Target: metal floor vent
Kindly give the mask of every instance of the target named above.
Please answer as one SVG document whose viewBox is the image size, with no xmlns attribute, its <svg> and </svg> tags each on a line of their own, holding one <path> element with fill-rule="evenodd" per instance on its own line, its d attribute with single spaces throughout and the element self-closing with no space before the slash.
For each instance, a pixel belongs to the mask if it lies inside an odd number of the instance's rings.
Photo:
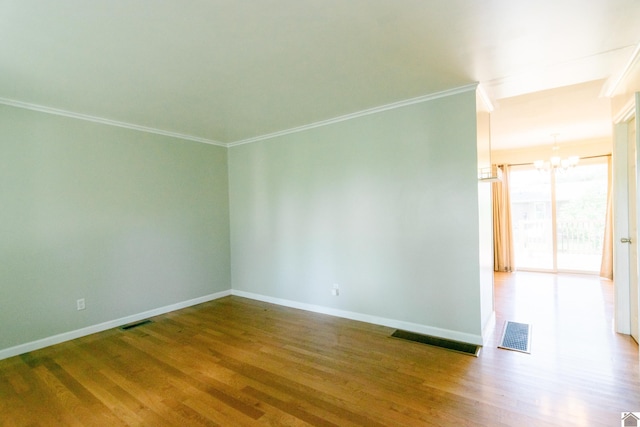
<svg viewBox="0 0 640 427">
<path fill-rule="evenodd" d="M 397 338 L 429 345 L 438 347 L 457 352 L 477 357 L 480 350 L 480 346 L 472 344 L 441 338 L 425 335 L 410 332 L 401 330 L 397 330 L 390 336 Z"/>
<path fill-rule="evenodd" d="M 122 330 L 128 330 L 141 326 L 151 323 L 152 323 L 152 321 L 147 319 L 141 321 L 125 325 L 119 328 Z"/>
<path fill-rule="evenodd" d="M 517 351 L 526 353 L 530 353 L 531 337 L 531 325 L 529 324 L 507 321 L 506 320 L 503 332 L 501 343 L 498 348 Z"/>
</svg>

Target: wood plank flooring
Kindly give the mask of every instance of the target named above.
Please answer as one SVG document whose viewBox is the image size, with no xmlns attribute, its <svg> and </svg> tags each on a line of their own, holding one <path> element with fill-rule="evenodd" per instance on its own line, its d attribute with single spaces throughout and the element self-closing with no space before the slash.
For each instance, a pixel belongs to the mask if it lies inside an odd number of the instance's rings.
<svg viewBox="0 0 640 427">
<path fill-rule="evenodd" d="M 638 346 L 631 338 L 612 332 L 612 283 L 592 277 L 518 273 L 496 275 L 497 330 L 478 358 L 388 337 L 393 329 L 277 306 L 233 296 L 153 318 L 153 323 L 126 331 L 115 329 L 0 361 L 0 425 L 8 426 L 382 426 L 480 425 L 484 426 L 551 425 L 618 426 L 621 411 L 640 411 L 640 380 Z M 505 319 L 533 324 L 532 354 L 496 349 Z"/>
</svg>

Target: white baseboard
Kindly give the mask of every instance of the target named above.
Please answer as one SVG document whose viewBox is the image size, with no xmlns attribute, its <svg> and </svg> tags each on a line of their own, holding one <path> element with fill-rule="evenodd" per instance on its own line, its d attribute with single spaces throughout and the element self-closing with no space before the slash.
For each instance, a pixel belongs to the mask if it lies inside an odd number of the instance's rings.
<svg viewBox="0 0 640 427">
<path fill-rule="evenodd" d="M 482 332 L 483 342 L 482 346 L 487 346 L 489 340 L 492 336 L 495 330 L 496 322 L 496 315 L 495 311 L 493 311 L 490 316 L 488 320 L 485 324 L 483 328 L 483 334 Z"/>
<path fill-rule="evenodd" d="M 113 320 L 72 331 L 67 332 L 5 349 L 0 350 L 0 360 L 15 356 L 46 347 L 92 334 L 124 325 L 151 317 L 163 314 L 199 304 L 231 295 L 231 290 L 224 291 L 185 301 L 136 314 Z"/>
<path fill-rule="evenodd" d="M 425 325 L 370 315 L 354 312 L 341 310 L 323 306 L 309 304 L 247 292 L 236 290 L 231 290 L 231 294 L 237 296 L 302 310 L 334 316 L 399 329 L 416 333 L 438 337 L 476 345 L 483 345 L 483 340 L 482 336 Z"/>
</svg>

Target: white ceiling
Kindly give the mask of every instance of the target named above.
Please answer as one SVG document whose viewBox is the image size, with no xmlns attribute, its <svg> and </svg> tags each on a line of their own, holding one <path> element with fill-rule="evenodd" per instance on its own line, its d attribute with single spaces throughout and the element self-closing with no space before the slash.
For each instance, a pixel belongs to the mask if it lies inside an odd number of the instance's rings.
<svg viewBox="0 0 640 427">
<path fill-rule="evenodd" d="M 32 104 L 227 143 L 236 142 L 478 82 L 485 88 L 499 110 L 519 104 L 517 96 L 598 80 L 594 85 L 577 86 L 581 94 L 599 95 L 603 83 L 621 73 L 640 40 L 640 2 L 634 0 L 554 0 L 521 1 L 507 0 L 168 0 L 2 0 L 0 8 L 0 102 Z M 535 121 L 528 117 L 519 119 L 523 126 Z M 500 144 L 514 143 L 515 137 L 505 138 Z"/>
<path fill-rule="evenodd" d="M 601 96 L 602 90 L 606 83 L 605 79 L 594 81 L 497 100 L 494 111 L 491 116 L 491 145 L 493 150 L 517 149 L 543 145 L 551 146 L 555 141 L 559 145 L 591 142 L 595 140 L 610 138 L 612 134 L 612 122 L 611 99 Z"/>
</svg>

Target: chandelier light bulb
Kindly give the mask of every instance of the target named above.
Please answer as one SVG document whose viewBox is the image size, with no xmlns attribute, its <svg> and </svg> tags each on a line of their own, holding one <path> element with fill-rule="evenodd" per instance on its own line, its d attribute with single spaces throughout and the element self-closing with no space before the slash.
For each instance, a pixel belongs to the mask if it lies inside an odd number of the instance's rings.
<svg viewBox="0 0 640 427">
<path fill-rule="evenodd" d="M 534 161 L 534 166 L 538 171 L 545 172 L 550 170 L 559 171 L 565 171 L 571 168 L 576 166 L 579 162 L 579 156 L 571 156 L 564 159 L 559 156 L 559 148 L 556 139 L 558 134 L 553 134 L 554 141 L 552 148 L 552 155 L 549 160 L 550 161 L 538 160 Z"/>
</svg>

